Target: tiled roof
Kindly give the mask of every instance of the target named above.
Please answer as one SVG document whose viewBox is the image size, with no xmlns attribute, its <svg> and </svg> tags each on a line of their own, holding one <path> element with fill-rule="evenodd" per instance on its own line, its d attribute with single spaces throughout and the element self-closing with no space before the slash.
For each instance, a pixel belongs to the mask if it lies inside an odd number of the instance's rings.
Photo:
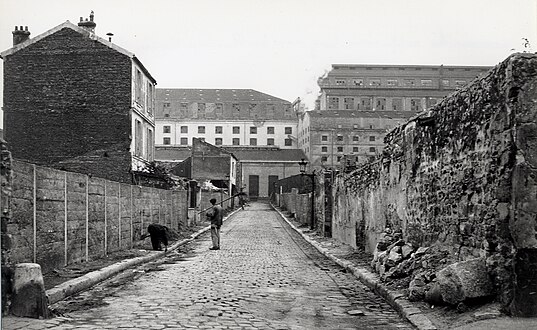
<svg viewBox="0 0 537 330">
<path fill-rule="evenodd" d="M 198 101 L 212 103 L 237 102 L 280 102 L 289 103 L 291 102 L 251 89 L 193 89 L 171 88 L 167 89 L 163 88 L 156 89 L 157 99 L 161 100 L 193 102 Z"/>
<path fill-rule="evenodd" d="M 315 118 L 411 118 L 418 114 L 418 112 L 406 111 L 365 111 L 343 110 L 316 110 L 306 112 L 312 119 Z"/>
<path fill-rule="evenodd" d="M 246 149 L 239 149 L 229 148 L 227 150 L 234 154 L 239 161 L 261 161 L 284 162 L 299 162 L 302 158 L 306 158 L 302 150 L 298 149 L 271 149 L 267 150 L 257 149 L 250 150 Z"/>
</svg>

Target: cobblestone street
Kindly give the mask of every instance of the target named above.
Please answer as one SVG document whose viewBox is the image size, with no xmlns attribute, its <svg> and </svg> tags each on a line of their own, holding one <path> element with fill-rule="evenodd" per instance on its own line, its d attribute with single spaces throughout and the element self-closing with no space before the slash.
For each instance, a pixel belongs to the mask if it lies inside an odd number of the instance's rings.
<svg viewBox="0 0 537 330">
<path fill-rule="evenodd" d="M 62 316 L 47 320 L 6 318 L 1 329 L 185 329 L 189 328 L 212 329 L 412 329 L 411 325 L 400 317 L 389 305 L 337 265 L 323 256 L 292 230 L 268 204 L 254 203 L 245 210 L 236 213 L 222 226 L 222 246 L 220 251 L 210 251 L 210 237 L 208 233 L 181 250 L 170 252 L 170 256 L 152 265 L 129 270 L 115 278 L 105 282 L 86 292 L 53 306 Z M 131 276 L 129 281 L 120 279 Z"/>
</svg>

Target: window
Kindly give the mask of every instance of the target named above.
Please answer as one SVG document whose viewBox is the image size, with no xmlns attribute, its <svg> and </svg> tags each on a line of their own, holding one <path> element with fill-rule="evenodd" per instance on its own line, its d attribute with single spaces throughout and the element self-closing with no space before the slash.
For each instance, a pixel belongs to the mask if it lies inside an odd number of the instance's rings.
<svg viewBox="0 0 537 330">
<path fill-rule="evenodd" d="M 138 104 L 142 105 L 142 103 L 144 99 L 142 84 L 143 84 L 143 78 L 142 73 L 140 70 L 136 69 L 135 78 L 135 100 Z"/>
<path fill-rule="evenodd" d="M 425 87 L 432 87 L 433 85 L 433 83 L 431 79 L 422 79 L 421 81 L 421 85 Z"/>
<path fill-rule="evenodd" d="M 274 139 L 272 138 L 268 138 L 267 141 L 267 145 L 274 145 Z"/>
<path fill-rule="evenodd" d="M 163 140 L 163 144 L 166 145 L 170 145 L 171 143 L 171 138 L 169 137 L 164 137 Z"/>
<path fill-rule="evenodd" d="M 329 97 L 329 101 L 328 108 L 331 110 L 338 110 L 339 108 L 339 97 Z"/>
<path fill-rule="evenodd" d="M 150 161 L 152 161 L 154 157 L 153 153 L 154 149 L 154 137 L 153 132 L 152 130 L 148 128 L 147 131 L 147 139 L 146 143 L 147 155 L 146 159 Z"/>
<path fill-rule="evenodd" d="M 385 110 L 386 108 L 386 99 L 384 98 L 377 98 L 376 106 L 376 110 Z"/>
<path fill-rule="evenodd" d="M 171 133 L 171 126 L 163 126 L 163 133 Z"/>
<path fill-rule="evenodd" d="M 354 108 L 354 98 L 344 98 L 344 109 L 349 110 L 355 109 Z"/>
<path fill-rule="evenodd" d="M 164 117 L 169 117 L 170 116 L 167 112 L 166 114 L 165 112 Z"/>
<path fill-rule="evenodd" d="M 337 156 L 337 162 L 340 162 L 342 158 L 342 156 Z"/>
<path fill-rule="evenodd" d="M 169 108 L 170 106 L 170 102 L 164 102 L 163 104 L 163 108 Z"/>
<path fill-rule="evenodd" d="M 183 145 L 187 145 L 188 143 L 188 138 L 184 137 L 182 138 L 180 138 L 180 144 Z"/>
<path fill-rule="evenodd" d="M 411 99 L 411 110 L 414 111 L 421 111 L 421 99 Z"/>
<path fill-rule="evenodd" d="M 321 158 L 321 162 L 327 162 L 327 158 L 329 157 L 326 156 L 322 156 Z"/>
<path fill-rule="evenodd" d="M 353 152 L 358 153 L 359 151 L 359 147 L 353 147 Z"/>
<path fill-rule="evenodd" d="M 292 127 L 285 127 L 285 134 L 292 134 Z"/>
<path fill-rule="evenodd" d="M 223 104 L 221 103 L 216 103 L 215 108 L 215 113 L 217 117 L 219 117 L 223 115 Z"/>
<path fill-rule="evenodd" d="M 222 138 L 215 138 L 215 145 L 222 145 L 222 141 L 223 142 Z"/>
<path fill-rule="evenodd" d="M 198 126 L 198 134 L 204 134 L 205 132 L 205 126 Z"/>
<path fill-rule="evenodd" d="M 284 144 L 286 146 L 292 146 L 292 139 L 285 139 Z"/>
<path fill-rule="evenodd" d="M 339 146 L 338 148 L 337 146 L 337 152 L 342 153 L 343 151 L 343 147 Z"/>
<path fill-rule="evenodd" d="M 253 126 L 254 127 L 250 127 L 250 134 L 257 134 L 257 127 Z"/>
<path fill-rule="evenodd" d="M 274 127 L 267 127 L 267 134 L 272 134 L 270 135 L 274 134 Z"/>
<path fill-rule="evenodd" d="M 180 131 L 182 133 L 188 133 L 188 126 L 181 126 Z"/>
<path fill-rule="evenodd" d="M 328 141 L 328 136 L 326 135 L 322 135 L 321 137 L 321 141 L 325 142 Z"/>
<path fill-rule="evenodd" d="M 397 84 L 397 80 L 395 79 L 388 79 L 386 82 L 388 87 L 395 87 L 399 84 Z"/>
<path fill-rule="evenodd" d="M 356 86 L 361 86 L 359 87 L 363 86 L 364 82 L 364 80 L 360 78 L 357 78 L 353 79 L 353 84 Z"/>
<path fill-rule="evenodd" d="M 375 141 L 376 140 L 375 136 L 370 136 L 369 139 L 369 141 Z"/>
<path fill-rule="evenodd" d="M 221 126 L 215 126 L 215 134 L 222 134 L 223 132 L 223 127 Z"/>
<path fill-rule="evenodd" d="M 256 146 L 257 144 L 257 139 L 255 138 L 250 138 L 250 145 L 252 146 Z"/>
<path fill-rule="evenodd" d="M 141 121 L 137 120 L 136 119 L 135 132 L 135 155 L 140 156 L 142 156 L 143 148 L 143 136 L 142 125 Z"/>
<path fill-rule="evenodd" d="M 393 98 L 392 101 L 392 110 L 397 111 L 402 111 L 403 109 L 403 100 L 400 98 Z"/>
<path fill-rule="evenodd" d="M 233 134 L 240 134 L 240 127 L 238 126 L 233 126 L 232 131 Z"/>
<path fill-rule="evenodd" d="M 376 148 L 375 147 L 371 147 L 370 146 L 369 151 L 374 153 L 375 151 L 376 153 Z"/>
<path fill-rule="evenodd" d="M 372 102 L 371 98 L 361 98 L 361 102 L 360 107 L 361 110 L 371 110 L 372 106 Z"/>
<path fill-rule="evenodd" d="M 370 79 L 369 81 L 369 85 L 373 87 L 376 87 L 381 86 L 381 82 L 380 79 Z"/>
<path fill-rule="evenodd" d="M 442 82 L 442 86 L 445 87 L 449 87 L 450 85 L 450 80 L 448 79 L 443 79 Z"/>
<path fill-rule="evenodd" d="M 206 104 L 204 103 L 198 103 L 198 116 L 203 117 L 205 117 L 206 111 Z"/>
<path fill-rule="evenodd" d="M 322 146 L 321 148 L 321 152 L 325 153 L 328 152 L 328 147 L 326 146 Z"/>
<path fill-rule="evenodd" d="M 415 83 L 414 79 L 405 79 L 404 81 L 404 85 L 407 87 L 412 87 L 416 84 Z"/>
<path fill-rule="evenodd" d="M 342 135 L 338 135 L 337 137 L 337 141 L 342 142 L 343 140 L 343 136 Z"/>
<path fill-rule="evenodd" d="M 355 142 L 359 141 L 359 136 L 355 135 L 353 137 L 353 141 Z"/>
<path fill-rule="evenodd" d="M 337 79 L 335 80 L 336 84 L 337 85 L 346 85 L 346 81 L 343 79 Z"/>
<path fill-rule="evenodd" d="M 238 138 L 233 138 L 232 141 L 232 145 L 240 145 L 240 139 Z"/>
</svg>

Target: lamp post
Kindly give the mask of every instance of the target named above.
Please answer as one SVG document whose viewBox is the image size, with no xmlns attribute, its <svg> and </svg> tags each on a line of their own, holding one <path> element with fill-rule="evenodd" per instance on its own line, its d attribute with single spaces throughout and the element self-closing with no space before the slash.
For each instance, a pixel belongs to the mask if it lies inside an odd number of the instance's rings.
<svg viewBox="0 0 537 330">
<path fill-rule="evenodd" d="M 315 174 L 314 172 L 310 173 L 306 173 L 306 168 L 308 163 L 303 157 L 299 163 L 298 163 L 300 167 L 300 172 L 302 176 L 306 176 L 310 178 L 311 180 L 312 187 L 311 204 L 311 212 L 310 225 L 310 229 L 313 230 L 315 229 L 315 209 L 314 205 L 315 197 Z"/>
</svg>

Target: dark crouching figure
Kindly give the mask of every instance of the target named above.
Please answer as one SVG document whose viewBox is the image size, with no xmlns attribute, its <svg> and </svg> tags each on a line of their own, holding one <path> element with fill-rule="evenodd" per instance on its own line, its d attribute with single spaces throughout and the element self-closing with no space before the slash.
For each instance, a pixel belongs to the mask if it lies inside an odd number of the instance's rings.
<svg viewBox="0 0 537 330">
<path fill-rule="evenodd" d="M 168 227 L 158 224 L 150 224 L 147 228 L 148 233 L 142 234 L 141 240 L 145 239 L 148 236 L 150 236 L 153 250 L 161 251 L 162 249 L 161 242 L 164 246 L 166 252 L 167 251 L 168 241 Z"/>
</svg>

